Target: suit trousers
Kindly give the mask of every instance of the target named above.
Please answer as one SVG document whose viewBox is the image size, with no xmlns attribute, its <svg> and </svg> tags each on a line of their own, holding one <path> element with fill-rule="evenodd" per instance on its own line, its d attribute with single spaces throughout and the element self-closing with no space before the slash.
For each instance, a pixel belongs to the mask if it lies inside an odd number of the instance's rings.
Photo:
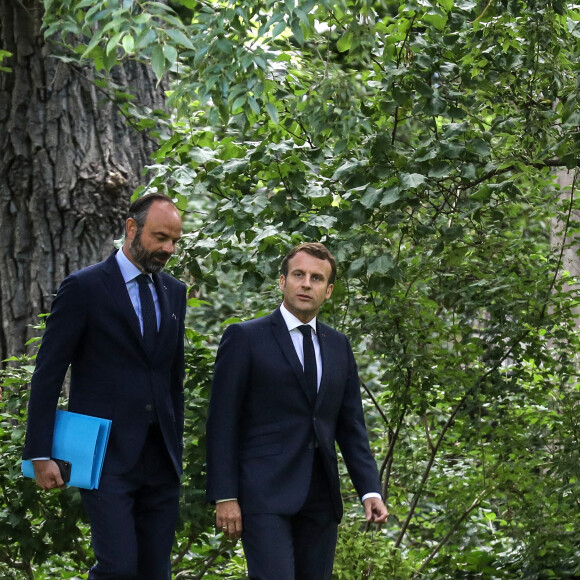
<svg viewBox="0 0 580 580">
<path fill-rule="evenodd" d="M 283 514 L 243 514 L 242 523 L 243 530 L 242 541 L 248 567 L 249 580 L 331 580 L 337 537 L 338 522 L 332 505 L 327 477 L 318 450 L 314 455 L 312 475 L 308 495 L 303 506 L 298 513 L 289 515 Z"/>
<path fill-rule="evenodd" d="M 127 475 L 103 475 L 98 490 L 81 490 L 82 500 L 90 522 L 93 548 L 97 562 L 89 571 L 89 580 L 169 580 L 171 576 L 170 554 L 173 545 L 178 514 L 180 481 L 171 462 L 158 425 L 152 424 L 137 464 Z"/>
</svg>

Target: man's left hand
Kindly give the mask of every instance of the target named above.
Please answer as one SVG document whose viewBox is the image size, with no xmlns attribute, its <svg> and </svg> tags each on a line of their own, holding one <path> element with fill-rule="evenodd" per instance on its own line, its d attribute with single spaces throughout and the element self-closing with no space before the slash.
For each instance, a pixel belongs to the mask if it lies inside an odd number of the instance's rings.
<svg viewBox="0 0 580 580">
<path fill-rule="evenodd" d="M 364 500 L 365 517 L 367 521 L 379 524 L 384 523 L 387 519 L 389 514 L 387 509 L 384 503 L 381 498 L 375 497 L 371 497 Z"/>
</svg>

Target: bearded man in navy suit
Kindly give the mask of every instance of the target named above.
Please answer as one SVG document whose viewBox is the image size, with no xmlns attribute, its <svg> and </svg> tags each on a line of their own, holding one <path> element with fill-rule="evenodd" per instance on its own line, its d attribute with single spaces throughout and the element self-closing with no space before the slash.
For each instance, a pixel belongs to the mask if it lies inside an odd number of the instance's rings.
<svg viewBox="0 0 580 580">
<path fill-rule="evenodd" d="M 55 298 L 38 355 L 31 385 L 26 442 L 23 457 L 32 459 L 37 483 L 43 490 L 64 487 L 58 467 L 50 458 L 56 406 L 67 370 L 71 366 L 69 411 L 112 419 L 110 436 L 98 490 L 81 490 L 83 503 L 90 521 L 93 547 L 97 562 L 88 575 L 90 579 L 141 580 L 167 580 L 171 577 L 170 558 L 177 520 L 182 457 L 184 413 L 183 381 L 184 377 L 184 324 L 186 301 L 186 285 L 161 271 L 172 254 L 181 235 L 182 223 L 180 213 L 170 198 L 160 194 L 152 194 L 136 200 L 129 209 L 123 247 L 103 262 L 73 273 L 64 280 Z"/>
<path fill-rule="evenodd" d="M 283 304 L 269 316 L 229 326 L 223 335 L 217 355 L 207 426 L 207 500 L 216 503 L 216 526 L 231 538 L 241 537 L 248 566 L 249 578 L 256 580 L 327 580 L 331 578 L 337 535 L 337 526 L 343 514 L 335 443 L 339 446 L 353 483 L 363 503 L 367 520 L 381 524 L 389 515 L 380 495 L 380 484 L 376 464 L 371 454 L 364 421 L 357 368 L 347 337 L 315 319 L 323 302 L 331 296 L 336 273 L 336 260 L 321 243 L 306 243 L 296 247 L 283 259 L 279 286 L 283 294 Z"/>
</svg>

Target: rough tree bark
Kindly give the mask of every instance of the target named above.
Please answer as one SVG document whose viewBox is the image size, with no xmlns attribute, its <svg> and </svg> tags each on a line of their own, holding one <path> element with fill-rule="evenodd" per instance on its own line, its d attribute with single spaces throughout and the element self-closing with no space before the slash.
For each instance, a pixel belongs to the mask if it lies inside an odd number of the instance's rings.
<svg viewBox="0 0 580 580">
<path fill-rule="evenodd" d="M 43 7 L 41 0 L 0 0 L 0 47 L 14 55 L 4 62 L 13 72 L 0 72 L 0 317 L 0 360 L 23 352 L 25 343 L 35 332 L 29 326 L 38 320 L 36 315 L 49 311 L 53 296 L 63 278 L 72 271 L 104 258 L 112 250 L 112 241 L 121 234 L 123 219 L 131 194 L 142 179 L 142 172 L 153 146 L 144 136 L 128 127 L 115 104 L 92 83 L 92 72 L 67 65 L 53 56 L 50 45 L 44 42 L 41 30 Z M 152 108 L 162 108 L 164 99 L 151 71 L 138 63 L 128 63 L 111 76 L 118 85 L 130 88 L 139 103 Z"/>
</svg>

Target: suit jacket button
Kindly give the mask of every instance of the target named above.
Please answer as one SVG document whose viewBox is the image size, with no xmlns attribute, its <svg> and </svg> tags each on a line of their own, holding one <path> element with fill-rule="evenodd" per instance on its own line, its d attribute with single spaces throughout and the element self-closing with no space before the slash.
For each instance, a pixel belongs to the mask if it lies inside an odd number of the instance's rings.
<svg viewBox="0 0 580 580">
<path fill-rule="evenodd" d="M 145 406 L 145 410 L 149 412 L 152 411 L 152 407 L 153 408 L 151 404 L 149 404 Z"/>
<path fill-rule="evenodd" d="M 314 444 L 311 440 L 308 445 L 308 448 L 312 450 L 313 448 L 314 450 Z"/>
</svg>

